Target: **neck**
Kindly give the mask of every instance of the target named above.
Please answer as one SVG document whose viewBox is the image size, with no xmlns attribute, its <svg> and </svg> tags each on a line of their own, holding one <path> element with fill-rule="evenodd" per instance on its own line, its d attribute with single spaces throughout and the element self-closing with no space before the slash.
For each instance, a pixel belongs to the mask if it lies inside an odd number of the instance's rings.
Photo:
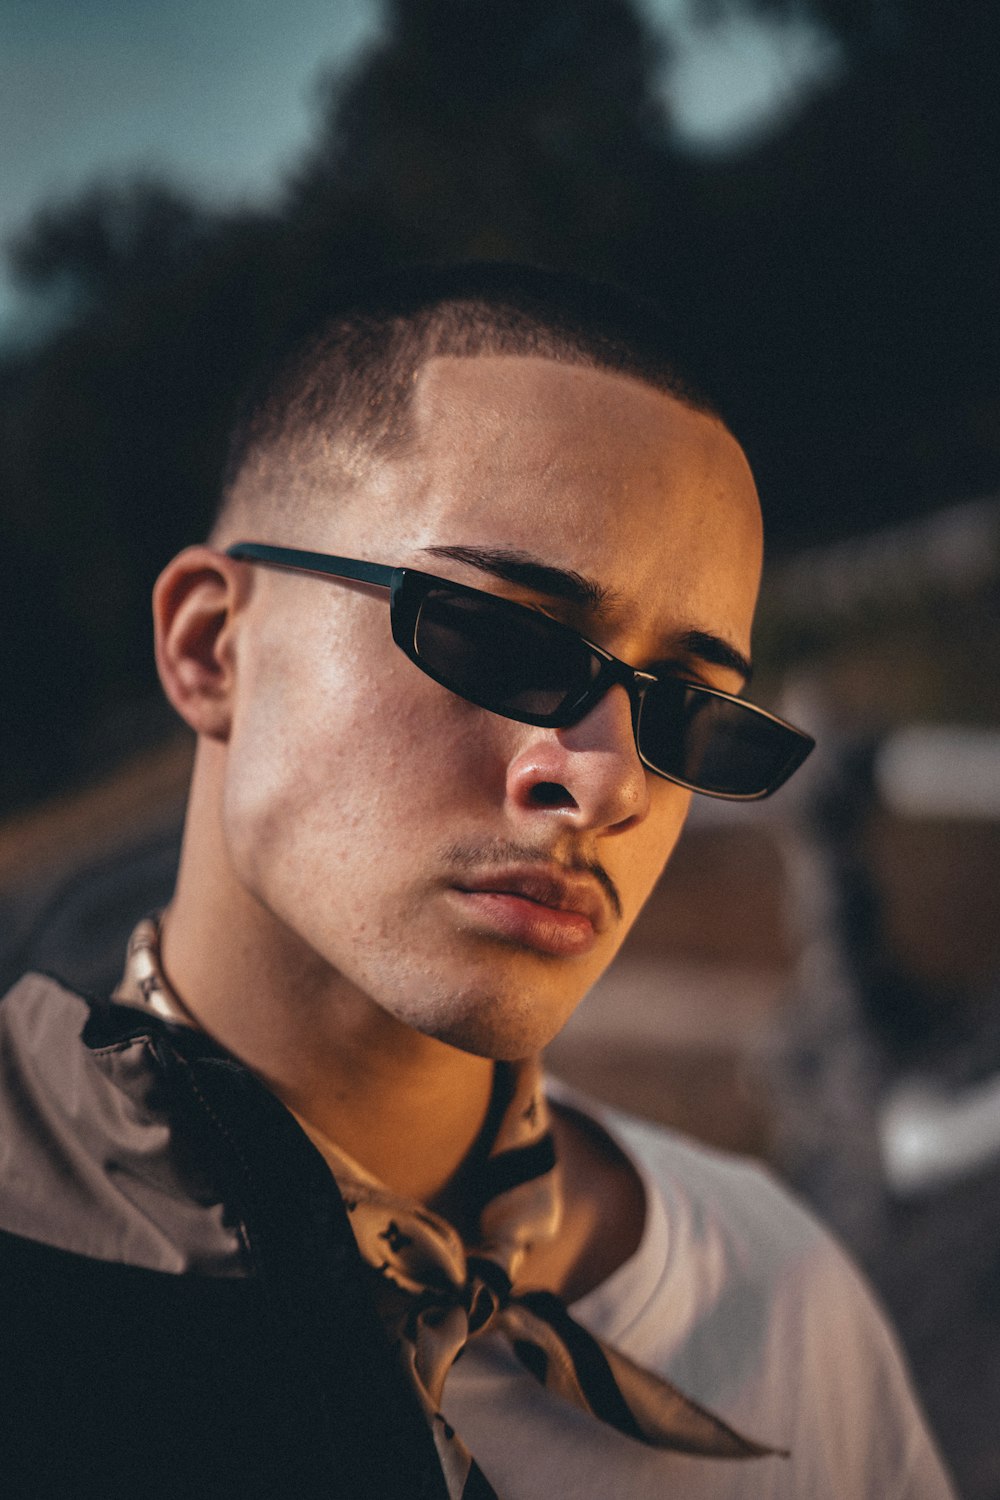
<svg viewBox="0 0 1000 1500">
<path fill-rule="evenodd" d="M 462 1171 L 486 1122 L 493 1082 L 493 1063 L 416 1032 L 386 1012 L 319 957 L 233 878 L 226 859 L 214 799 L 204 793 L 205 767 L 196 769 L 177 889 L 161 927 L 161 958 L 166 978 L 199 1026 L 254 1072 L 314 1133 L 328 1138 L 396 1192 L 435 1206 L 460 1211 Z"/>
</svg>

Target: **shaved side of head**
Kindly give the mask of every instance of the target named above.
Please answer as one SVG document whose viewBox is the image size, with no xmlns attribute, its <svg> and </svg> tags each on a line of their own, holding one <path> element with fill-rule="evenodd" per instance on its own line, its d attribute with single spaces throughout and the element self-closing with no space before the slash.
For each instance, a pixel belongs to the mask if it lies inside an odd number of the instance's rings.
<svg viewBox="0 0 1000 1500">
<path fill-rule="evenodd" d="M 320 501 L 329 506 L 332 493 L 346 502 L 378 464 L 404 456 L 414 437 L 410 406 L 417 376 L 427 361 L 440 356 L 512 355 L 543 358 L 626 375 L 672 395 L 694 409 L 715 415 L 715 407 L 677 367 L 669 352 L 669 331 L 662 311 L 623 291 L 565 273 L 506 263 L 475 263 L 468 265 L 406 269 L 375 279 L 348 293 L 322 327 L 258 377 L 231 439 L 221 504 L 211 536 L 220 543 L 255 534 L 263 527 L 281 522 L 285 539 L 292 539 Z"/>
</svg>

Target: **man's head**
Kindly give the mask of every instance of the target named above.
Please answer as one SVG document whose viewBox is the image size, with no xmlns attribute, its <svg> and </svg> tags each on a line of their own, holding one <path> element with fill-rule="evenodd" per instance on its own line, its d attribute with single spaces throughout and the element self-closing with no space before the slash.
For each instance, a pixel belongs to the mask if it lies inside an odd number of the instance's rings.
<svg viewBox="0 0 1000 1500">
<path fill-rule="evenodd" d="M 215 535 L 243 533 L 259 520 L 298 527 L 313 498 L 328 509 L 333 475 L 339 500 L 365 486 L 374 469 L 387 460 L 402 458 L 414 440 L 413 397 L 420 370 L 433 358 L 502 355 L 548 358 L 561 363 L 627 375 L 678 397 L 694 409 L 711 413 L 712 405 L 675 366 L 662 313 L 616 289 L 566 275 L 518 265 L 482 264 L 404 270 L 344 292 L 342 306 L 253 383 L 232 436 Z"/>
<path fill-rule="evenodd" d="M 691 793 L 645 769 L 637 753 L 627 691 L 616 685 L 579 721 L 563 729 L 524 724 L 479 708 L 420 673 L 392 641 L 385 594 L 360 585 L 253 567 L 199 547 L 174 560 L 157 586 L 158 655 L 167 694 L 202 737 L 185 858 L 216 918 L 267 934 L 268 957 L 298 977 L 327 975 L 331 995 L 377 1006 L 406 1025 L 471 1051 L 511 1058 L 544 1045 L 613 956 L 677 841 Z M 286 364 L 238 434 L 214 544 L 259 541 L 420 569 L 550 613 L 632 665 L 731 693 L 740 689 L 762 559 L 759 514 L 752 478 L 735 439 L 671 370 L 654 316 L 615 294 L 515 267 L 403 277 Z"/>
</svg>

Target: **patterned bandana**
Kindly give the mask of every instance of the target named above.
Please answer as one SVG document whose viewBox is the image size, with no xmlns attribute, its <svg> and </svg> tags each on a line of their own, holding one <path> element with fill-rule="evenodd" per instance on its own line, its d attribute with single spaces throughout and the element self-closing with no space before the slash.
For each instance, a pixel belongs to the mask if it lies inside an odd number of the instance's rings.
<svg viewBox="0 0 1000 1500">
<path fill-rule="evenodd" d="M 538 1060 L 498 1065 L 493 1112 L 500 1117 L 476 1181 L 476 1244 L 467 1246 L 450 1222 L 413 1200 L 397 1196 L 302 1118 L 295 1117 L 329 1165 L 343 1197 L 360 1251 L 375 1273 L 377 1305 L 431 1426 L 452 1500 L 496 1500 L 496 1493 L 440 1410 L 447 1374 L 467 1342 L 491 1330 L 505 1335 L 522 1364 L 543 1386 L 635 1439 L 660 1448 L 716 1458 L 751 1458 L 781 1452 L 745 1438 L 666 1381 L 590 1334 L 571 1317 L 561 1299 L 550 1292 L 520 1288 L 517 1280 L 530 1245 L 556 1236 L 562 1215 L 561 1181 Z M 166 1020 L 191 1026 L 197 1023 L 168 985 L 159 963 L 157 923 L 146 919 L 132 933 L 124 976 L 112 998 L 151 1011 Z"/>
</svg>

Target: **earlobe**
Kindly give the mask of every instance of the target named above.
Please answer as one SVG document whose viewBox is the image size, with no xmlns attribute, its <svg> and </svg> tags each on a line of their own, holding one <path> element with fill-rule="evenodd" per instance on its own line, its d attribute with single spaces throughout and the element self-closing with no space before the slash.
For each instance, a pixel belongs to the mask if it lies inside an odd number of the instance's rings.
<svg viewBox="0 0 1000 1500">
<path fill-rule="evenodd" d="M 224 742 L 230 733 L 235 673 L 235 617 L 239 600 L 238 565 L 207 546 L 194 546 L 183 551 L 168 564 L 154 586 L 153 603 L 157 666 L 164 692 L 175 709 L 196 733 Z"/>
</svg>

